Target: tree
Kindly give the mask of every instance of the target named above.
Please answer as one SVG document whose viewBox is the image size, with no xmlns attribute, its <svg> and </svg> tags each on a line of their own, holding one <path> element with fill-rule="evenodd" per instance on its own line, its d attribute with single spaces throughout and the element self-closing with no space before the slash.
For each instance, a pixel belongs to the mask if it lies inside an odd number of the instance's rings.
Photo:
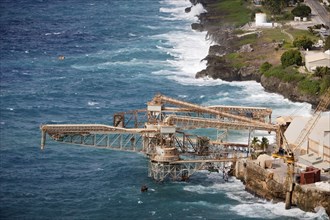
<svg viewBox="0 0 330 220">
<path fill-rule="evenodd" d="M 298 36 L 293 42 L 293 46 L 296 47 L 306 49 L 304 50 L 310 49 L 312 48 L 313 42 L 312 40 L 304 35 L 300 36 Z"/>
<path fill-rule="evenodd" d="M 301 65 L 302 63 L 302 57 L 300 51 L 291 49 L 283 53 L 281 57 L 281 63 L 283 67 L 287 67 L 293 65 Z"/>
<path fill-rule="evenodd" d="M 311 8 L 309 6 L 305 5 L 298 5 L 298 6 L 294 8 L 291 12 L 294 16 L 301 17 L 305 17 L 309 16 L 311 12 Z"/>
<path fill-rule="evenodd" d="M 324 48 L 325 51 L 330 49 L 330 36 L 328 36 L 325 41 Z"/>
<path fill-rule="evenodd" d="M 265 8 L 271 12 L 271 14 L 275 15 L 276 14 L 281 14 L 283 9 L 288 5 L 288 2 L 285 0 L 264 0 L 262 3 Z"/>
<path fill-rule="evenodd" d="M 260 144 L 259 146 L 260 139 L 259 141 L 258 137 L 254 137 L 251 142 L 251 146 L 255 149 L 259 148 Z"/>
<path fill-rule="evenodd" d="M 266 137 L 262 137 L 261 144 L 260 145 L 262 148 L 264 152 L 265 152 L 269 145 L 269 141 Z"/>
</svg>

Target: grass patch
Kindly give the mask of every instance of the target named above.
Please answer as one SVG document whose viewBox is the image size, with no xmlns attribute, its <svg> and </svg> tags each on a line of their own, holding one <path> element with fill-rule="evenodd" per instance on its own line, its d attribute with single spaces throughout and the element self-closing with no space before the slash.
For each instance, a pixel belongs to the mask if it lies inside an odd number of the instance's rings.
<svg viewBox="0 0 330 220">
<path fill-rule="evenodd" d="M 262 36 L 265 42 L 282 41 L 286 42 L 290 42 L 290 38 L 285 34 L 281 32 L 281 29 L 277 28 L 273 28 L 275 29 L 263 29 Z"/>
<path fill-rule="evenodd" d="M 297 69 L 293 66 L 290 66 L 286 68 L 284 68 L 281 66 L 275 66 L 266 71 L 264 71 L 264 76 L 269 77 L 275 77 L 281 79 L 281 81 L 288 82 L 297 82 L 301 81 L 305 79 L 305 76 L 299 73 Z"/>
<path fill-rule="evenodd" d="M 298 38 L 296 37 L 304 35 L 314 41 L 316 41 L 320 38 L 314 35 L 310 32 L 307 30 L 303 30 L 290 28 L 286 30 L 289 33 L 295 38 Z"/>
<path fill-rule="evenodd" d="M 244 61 L 242 56 L 240 55 L 242 54 L 236 53 L 232 53 L 225 55 L 225 59 L 229 62 L 230 62 L 232 66 L 236 68 L 240 68 L 244 66 Z"/>
<path fill-rule="evenodd" d="M 209 7 L 213 7 L 218 13 L 222 15 L 222 22 L 232 24 L 238 27 L 243 25 L 250 21 L 251 10 L 247 8 L 248 4 L 246 1 L 240 0 L 223 0 L 218 3 L 216 3 Z"/>
<path fill-rule="evenodd" d="M 255 43 L 258 37 L 257 34 L 248 34 L 250 35 L 246 35 L 240 38 L 241 39 L 237 42 L 239 42 L 239 46 L 241 46 L 247 44 L 251 44 Z"/>
</svg>

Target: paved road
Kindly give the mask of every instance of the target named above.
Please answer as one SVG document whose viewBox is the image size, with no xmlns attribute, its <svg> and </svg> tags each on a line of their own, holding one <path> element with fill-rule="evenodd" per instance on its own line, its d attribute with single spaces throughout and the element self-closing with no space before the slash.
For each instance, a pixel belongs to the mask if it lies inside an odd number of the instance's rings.
<svg viewBox="0 0 330 220">
<path fill-rule="evenodd" d="M 318 0 L 305 0 L 305 3 L 311 7 L 312 11 L 313 14 L 318 16 L 320 21 L 326 25 L 330 27 L 330 15 L 328 11 L 320 4 Z"/>
</svg>

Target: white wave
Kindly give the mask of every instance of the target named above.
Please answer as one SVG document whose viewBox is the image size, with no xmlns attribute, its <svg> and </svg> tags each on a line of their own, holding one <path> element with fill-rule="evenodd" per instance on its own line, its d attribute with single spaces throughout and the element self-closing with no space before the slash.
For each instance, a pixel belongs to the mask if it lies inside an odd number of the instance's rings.
<svg viewBox="0 0 330 220">
<path fill-rule="evenodd" d="M 175 203 L 184 204 L 184 205 L 189 207 L 193 206 L 204 207 L 216 209 L 220 209 L 219 208 L 223 210 L 224 209 L 229 209 L 227 208 L 231 206 L 229 205 L 220 205 L 220 206 L 217 204 L 209 202 L 203 201 L 199 200 L 201 201 L 188 202 L 184 202 L 178 201 Z M 187 208 L 183 209 L 183 211 L 190 211 L 188 210 L 190 209 Z"/>
<path fill-rule="evenodd" d="M 14 108 L 13 108 L 7 107 L 9 108 L 5 108 L 10 111 L 14 111 Z"/>
<path fill-rule="evenodd" d="M 258 198 L 255 197 L 251 194 L 244 190 L 245 187 L 241 181 L 234 178 L 230 178 L 229 182 L 224 182 L 221 174 L 217 173 L 211 173 L 207 175 L 207 179 L 211 180 L 215 183 L 210 186 L 194 185 L 189 185 L 182 188 L 186 191 L 193 192 L 200 194 L 211 194 L 224 193 L 228 198 L 239 202 L 239 205 L 227 205 L 225 207 L 203 201 L 199 201 L 192 203 L 194 204 L 211 207 L 217 206 L 220 210 L 226 209 L 236 213 L 239 215 L 250 218 L 257 218 L 270 219 L 282 217 L 290 217 L 298 219 L 329 219 L 323 207 L 318 208 L 316 213 L 302 211 L 301 209 L 297 208 L 293 208 L 289 210 L 285 210 L 285 205 L 283 202 L 275 203 Z"/>
<path fill-rule="evenodd" d="M 46 36 L 53 35 L 59 35 L 65 32 L 54 32 L 52 33 L 45 33 Z"/>
<path fill-rule="evenodd" d="M 60 76 L 62 77 L 52 77 L 51 80 L 61 80 L 67 78 L 64 76 Z"/>
<path fill-rule="evenodd" d="M 161 1 L 161 3 L 165 6 L 160 8 L 160 12 L 170 14 L 170 17 L 162 17 L 166 19 L 181 20 L 188 20 L 194 22 L 198 21 L 197 15 L 198 15 L 206 11 L 201 4 L 197 4 L 193 6 L 191 4 L 189 1 L 181 1 L 170 0 L 166 1 Z M 186 13 L 185 10 L 187 7 L 191 7 L 190 13 Z"/>
<path fill-rule="evenodd" d="M 153 217 L 156 213 L 156 211 L 149 211 L 149 212 Z"/>
<path fill-rule="evenodd" d="M 185 13 L 184 9 L 191 6 L 190 1 L 184 1 L 166 0 L 160 2 L 164 5 L 159 9 L 164 15 L 163 19 L 170 20 L 180 20 L 188 22 L 186 26 L 183 29 L 181 24 L 179 29 L 164 34 L 152 36 L 149 38 L 158 39 L 166 45 L 157 45 L 157 48 L 165 52 L 173 57 L 173 59 L 167 61 L 168 66 L 176 69 L 170 74 L 166 73 L 165 75 L 173 75 L 169 79 L 184 85 L 202 85 L 201 81 L 195 80 L 195 74 L 199 71 L 206 68 L 206 62 L 201 62 L 201 60 L 207 56 L 211 42 L 206 40 L 206 32 L 197 32 L 192 30 L 190 26 L 191 22 L 197 21 L 197 15 L 205 11 L 200 3 L 191 7 L 190 13 Z M 162 72 L 158 71 L 154 73 L 158 75 Z M 172 47 L 165 47 L 168 45 Z M 219 82 L 215 83 L 219 85 Z"/>
<path fill-rule="evenodd" d="M 213 182 L 214 182 L 213 185 L 209 186 L 197 185 L 189 185 L 184 187 L 183 190 L 193 192 L 200 194 L 214 194 L 224 192 L 241 192 L 245 194 L 248 194 L 248 192 L 244 191 L 244 186 L 242 182 L 234 178 L 230 178 L 228 182 L 226 182 L 223 178 L 221 173 L 209 173 L 207 172 L 209 171 L 204 171 L 204 173 L 208 173 L 206 177 Z"/>
<path fill-rule="evenodd" d="M 259 203 L 241 204 L 234 206 L 231 207 L 230 210 L 237 213 L 237 214 L 245 217 L 256 218 L 271 219 L 281 217 L 289 217 L 297 219 L 328 219 L 328 216 L 326 214 L 324 209 L 320 208 L 317 213 L 308 212 L 302 211 L 302 210 L 298 208 L 294 208 L 287 210 L 285 209 L 285 205 L 283 202 L 277 203 L 266 202 L 264 203 Z"/>
<path fill-rule="evenodd" d="M 58 120 L 51 120 L 52 123 L 62 123 L 64 121 Z"/>
<path fill-rule="evenodd" d="M 92 101 L 88 101 L 88 105 L 90 106 L 94 106 L 100 104 L 98 102 Z"/>
<path fill-rule="evenodd" d="M 197 4 L 191 8 L 191 10 L 189 14 L 193 16 L 197 16 L 201 14 L 202 13 L 208 12 L 206 11 L 207 10 L 203 8 L 202 4 L 199 3 Z"/>
<path fill-rule="evenodd" d="M 261 84 L 254 81 L 246 81 L 242 82 L 231 82 L 226 84 L 237 87 L 241 88 L 241 91 L 237 90 L 232 94 L 228 94 L 228 92 L 220 92 L 212 99 L 207 101 L 204 105 L 222 105 L 229 101 L 234 101 L 241 104 L 239 105 L 251 106 L 272 107 L 273 111 L 272 116 L 272 121 L 274 121 L 277 117 L 285 115 L 296 115 L 309 116 L 311 113 L 311 104 L 305 103 L 293 102 L 285 98 L 281 95 L 275 93 L 271 93 L 265 92 L 265 89 L 261 85 Z"/>
<path fill-rule="evenodd" d="M 93 71 L 103 69 L 109 69 L 113 67 L 114 66 L 130 66 L 128 67 L 137 66 L 143 66 L 147 65 L 152 66 L 159 66 L 164 65 L 166 61 L 156 60 L 147 60 L 132 58 L 131 60 L 125 61 L 110 61 L 96 64 L 92 65 L 79 65 L 75 64 L 71 66 L 73 68 L 85 71 Z"/>
<path fill-rule="evenodd" d="M 141 26 L 149 29 L 154 30 L 162 29 L 162 27 L 158 26 L 145 25 Z"/>
</svg>

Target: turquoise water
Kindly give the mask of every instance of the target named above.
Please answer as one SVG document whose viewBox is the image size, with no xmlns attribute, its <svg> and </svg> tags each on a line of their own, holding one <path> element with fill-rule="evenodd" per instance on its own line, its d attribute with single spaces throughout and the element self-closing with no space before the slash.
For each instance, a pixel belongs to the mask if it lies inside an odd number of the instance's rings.
<svg viewBox="0 0 330 220">
<path fill-rule="evenodd" d="M 1 137 L 0 160 L 0 219 L 249 219 L 307 219 L 322 218 L 322 213 L 307 213 L 298 209 L 284 210 L 284 203 L 274 204 L 255 197 L 245 191 L 242 183 L 232 177 L 227 183 L 218 174 L 202 172 L 192 177 L 189 182 L 174 182 L 156 183 L 147 177 L 147 160 L 143 155 L 60 144 L 48 141 L 45 152 L 39 151 L 40 139 L 39 125 L 47 123 L 94 123 L 111 124 L 113 112 L 144 108 L 146 103 L 158 92 L 177 98 L 204 105 L 217 104 L 259 106 L 274 108 L 273 118 L 283 114 L 299 113 L 304 115 L 309 114 L 310 105 L 303 103 L 293 103 L 276 94 L 266 93 L 260 85 L 254 82 L 224 82 L 220 80 L 195 79 L 194 74 L 205 67 L 205 63 L 199 61 L 206 56 L 210 42 L 205 40 L 206 33 L 193 32 L 189 25 L 196 20 L 195 15 L 203 10 L 201 6 L 194 7 L 190 14 L 184 13 L 184 8 L 190 6 L 189 1 L 169 0 L 160 1 L 124 0 L 93 1 L 87 0 L 28 0 L 4 1 L 0 3 L 1 33 L 1 109 L 0 119 Z M 231 139 L 240 142 L 247 142 L 246 134 L 234 132 Z M 147 184 L 150 190 L 146 193 L 140 193 L 141 184 Z M 256 133 L 256 135 L 273 138 L 266 133 Z M 58 56 L 65 56 L 65 60 L 59 60 Z"/>
</svg>

